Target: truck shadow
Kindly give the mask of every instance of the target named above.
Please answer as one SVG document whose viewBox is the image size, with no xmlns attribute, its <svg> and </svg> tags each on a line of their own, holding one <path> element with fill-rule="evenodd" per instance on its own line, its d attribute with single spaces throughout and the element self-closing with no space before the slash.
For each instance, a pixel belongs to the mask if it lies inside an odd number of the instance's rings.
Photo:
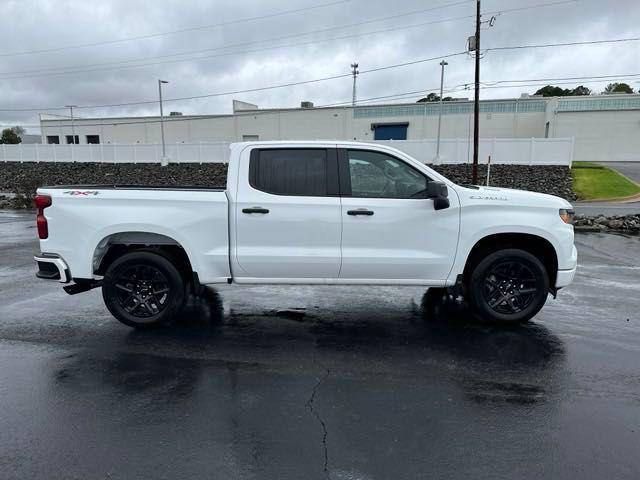
<svg viewBox="0 0 640 480">
<path fill-rule="evenodd" d="M 300 309 L 242 311 L 236 312 L 231 306 L 225 313 L 221 294 L 209 288 L 197 297 L 190 299 L 184 311 L 170 328 L 144 332 L 132 331 L 127 337 L 127 343 L 154 341 L 176 343 L 185 348 L 231 349 L 233 353 L 246 352 L 249 357 L 266 352 L 275 352 L 289 347 L 311 349 L 317 354 L 351 353 L 374 357 L 393 355 L 401 357 L 443 355 L 462 361 L 473 361 L 507 367 L 543 367 L 564 358 L 565 348 L 561 339 L 545 326 L 534 321 L 521 325 L 495 325 L 478 323 L 466 310 L 441 303 L 438 298 L 426 292 L 421 299 L 421 304 L 408 309 L 406 304 L 393 304 L 351 303 L 346 299 L 336 300 L 336 307 L 307 311 Z"/>
</svg>

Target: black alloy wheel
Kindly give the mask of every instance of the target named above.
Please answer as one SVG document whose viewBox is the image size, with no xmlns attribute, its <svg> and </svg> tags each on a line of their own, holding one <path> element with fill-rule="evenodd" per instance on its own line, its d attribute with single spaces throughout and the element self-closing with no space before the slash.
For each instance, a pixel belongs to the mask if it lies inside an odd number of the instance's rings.
<svg viewBox="0 0 640 480">
<path fill-rule="evenodd" d="M 470 305 L 479 318 L 486 321 L 517 323 L 527 321 L 537 314 L 546 301 L 549 289 L 549 281 L 548 274 L 542 262 L 535 256 L 528 252 L 518 249 L 504 249 L 491 253 L 479 262 L 472 271 L 467 285 L 467 289 Z"/>
<path fill-rule="evenodd" d="M 118 277 L 113 279 L 114 285 L 117 290 L 117 297 L 120 307 L 133 316 L 144 318 L 158 314 L 167 307 L 169 298 L 169 284 L 166 278 L 159 269 L 149 265 L 139 264 L 120 271 Z"/>
<path fill-rule="evenodd" d="M 535 299 L 538 289 L 536 285 L 537 279 L 531 268 L 526 264 L 516 260 L 495 262 L 485 277 L 483 292 L 483 296 L 489 307 L 498 313 L 509 315 L 521 312 L 527 308 Z"/>
<path fill-rule="evenodd" d="M 185 283 L 176 266 L 168 259 L 156 253 L 145 251 L 127 253 L 116 260 L 107 270 L 104 277 L 102 291 L 105 304 L 114 317 L 126 325 L 138 328 L 150 328 L 168 324 L 182 307 L 185 297 Z"/>
</svg>

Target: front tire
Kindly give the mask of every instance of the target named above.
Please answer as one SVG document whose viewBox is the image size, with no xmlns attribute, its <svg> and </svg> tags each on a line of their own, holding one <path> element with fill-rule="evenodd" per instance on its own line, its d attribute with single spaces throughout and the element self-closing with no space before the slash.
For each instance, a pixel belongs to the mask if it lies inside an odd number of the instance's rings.
<svg viewBox="0 0 640 480">
<path fill-rule="evenodd" d="M 185 283 L 176 266 L 168 259 L 160 255 L 146 251 L 128 253 L 119 258 L 108 267 L 103 280 L 102 293 L 105 304 L 112 315 L 125 325 L 136 328 L 152 328 L 166 325 L 170 323 L 178 311 L 182 308 L 185 298 Z"/>
<path fill-rule="evenodd" d="M 545 303 L 549 289 L 549 279 L 547 271 L 541 261 L 531 253 L 518 249 L 506 249 L 493 252 L 479 262 L 472 271 L 467 286 L 469 302 L 475 314 L 484 321 L 507 323 L 520 323 L 528 321 L 538 313 Z"/>
</svg>

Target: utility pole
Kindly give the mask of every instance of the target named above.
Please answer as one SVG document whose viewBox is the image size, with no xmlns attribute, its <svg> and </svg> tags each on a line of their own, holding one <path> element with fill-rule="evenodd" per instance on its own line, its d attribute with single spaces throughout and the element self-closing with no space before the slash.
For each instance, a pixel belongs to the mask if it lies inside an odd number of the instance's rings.
<svg viewBox="0 0 640 480">
<path fill-rule="evenodd" d="M 78 106 L 76 105 L 66 105 L 64 106 L 70 109 L 71 124 L 72 130 L 72 144 L 76 145 L 75 127 L 74 123 L 74 119 L 73 108 Z"/>
<path fill-rule="evenodd" d="M 162 84 L 166 84 L 169 82 L 162 80 L 158 80 L 159 95 L 160 117 L 161 135 L 162 145 L 162 149 L 161 166 L 168 166 L 168 159 L 166 155 L 165 139 L 164 132 L 163 104 L 162 97 Z"/>
<path fill-rule="evenodd" d="M 445 66 L 449 64 L 445 61 L 443 59 L 440 63 L 441 67 L 441 75 L 440 94 L 440 98 L 439 102 L 440 104 L 438 122 L 437 134 L 436 157 L 436 162 L 440 159 L 440 149 L 441 129 L 441 125 L 443 106 L 443 90 L 444 74 Z"/>
<path fill-rule="evenodd" d="M 473 154 L 472 177 L 472 184 L 477 184 L 478 180 L 478 175 L 477 171 L 478 161 L 479 135 L 479 111 L 480 107 L 479 100 L 480 74 L 480 16 L 481 1 L 477 0 L 476 11 L 475 51 L 475 87 L 474 110 L 474 147 Z"/>
<path fill-rule="evenodd" d="M 356 102 L 356 79 L 358 74 L 359 74 L 358 68 L 359 64 L 355 62 L 351 64 L 352 70 L 353 79 L 352 100 L 352 106 L 355 106 Z"/>
</svg>

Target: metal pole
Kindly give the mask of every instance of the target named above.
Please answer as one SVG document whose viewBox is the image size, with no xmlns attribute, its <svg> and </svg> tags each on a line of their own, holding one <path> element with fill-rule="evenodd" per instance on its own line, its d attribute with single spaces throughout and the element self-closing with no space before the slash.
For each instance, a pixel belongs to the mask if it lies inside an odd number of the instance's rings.
<svg viewBox="0 0 640 480">
<path fill-rule="evenodd" d="M 351 63 L 353 79 L 352 100 L 352 106 L 355 106 L 356 102 L 356 79 L 359 72 L 357 69 L 359 65 L 357 64 L 359 63 Z"/>
<path fill-rule="evenodd" d="M 443 107 L 443 90 L 444 72 L 445 66 L 449 64 L 444 60 L 440 62 L 441 68 L 441 73 L 440 96 L 440 101 L 439 99 L 440 107 L 439 112 L 437 133 L 436 156 L 436 161 L 438 161 L 440 157 L 440 150 L 441 128 L 441 123 Z"/>
<path fill-rule="evenodd" d="M 75 134 L 75 128 L 74 121 L 73 108 L 77 106 L 75 105 L 66 105 L 70 110 L 71 123 L 72 131 L 72 144 L 76 145 Z"/>
<path fill-rule="evenodd" d="M 160 80 L 159 78 L 158 82 L 159 94 L 160 118 L 161 134 L 162 146 L 162 150 L 161 165 L 165 166 L 168 164 L 168 160 L 166 156 L 165 138 L 164 131 L 163 105 L 162 96 L 162 84 L 168 83 L 168 81 Z"/>
<path fill-rule="evenodd" d="M 479 100 L 480 66 L 480 12 L 481 4 L 480 0 L 477 0 L 475 43 L 475 87 L 474 110 L 474 146 L 472 172 L 472 184 L 477 184 L 478 179 L 478 175 L 477 171 L 478 163 L 479 131 Z"/>
<path fill-rule="evenodd" d="M 487 167 L 487 171 L 486 186 L 489 186 L 490 178 L 491 159 L 491 155 L 489 155 L 488 158 Z"/>
</svg>

